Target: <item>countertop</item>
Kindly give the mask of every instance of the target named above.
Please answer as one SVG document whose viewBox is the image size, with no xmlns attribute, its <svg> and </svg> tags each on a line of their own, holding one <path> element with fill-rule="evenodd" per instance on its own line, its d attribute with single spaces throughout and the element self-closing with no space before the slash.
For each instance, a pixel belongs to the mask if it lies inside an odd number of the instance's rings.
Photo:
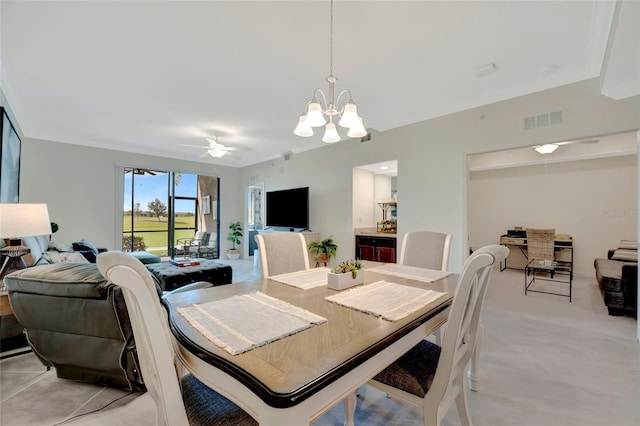
<svg viewBox="0 0 640 426">
<path fill-rule="evenodd" d="M 367 236 L 378 237 L 397 238 L 397 234 L 395 233 L 378 232 L 375 228 L 356 228 L 354 231 L 356 236 Z"/>
</svg>

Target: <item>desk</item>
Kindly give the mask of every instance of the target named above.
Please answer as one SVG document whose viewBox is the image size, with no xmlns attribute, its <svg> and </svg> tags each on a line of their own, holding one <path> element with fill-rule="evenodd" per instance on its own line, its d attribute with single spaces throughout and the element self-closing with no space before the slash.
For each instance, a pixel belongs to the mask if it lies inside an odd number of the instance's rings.
<svg viewBox="0 0 640 426">
<path fill-rule="evenodd" d="M 503 234 L 500 238 L 500 244 L 509 248 L 509 254 L 505 261 L 500 263 L 500 271 L 507 269 L 513 269 L 524 270 L 528 263 L 527 250 L 527 238 L 522 238 L 510 237 Z M 555 251 L 556 260 L 572 271 L 573 269 L 573 241 L 571 236 L 566 234 L 556 234 L 554 247 Z"/>
<path fill-rule="evenodd" d="M 200 380 L 234 402 L 258 420 L 261 425 L 297 425 L 308 424 L 353 393 L 376 374 L 446 322 L 458 276 L 453 275 L 434 283 L 427 283 L 396 277 L 386 279 L 395 282 L 449 293 L 417 312 L 397 321 L 390 322 L 368 314 L 325 301 L 324 297 L 337 293 L 326 286 L 303 290 L 266 279 L 168 295 L 163 299 L 168 308 L 170 327 L 175 341 L 177 355 L 186 368 Z M 211 342 L 191 326 L 177 311 L 178 307 L 215 300 L 253 291 L 260 291 L 326 318 L 325 323 L 238 355 L 231 355 Z M 365 284 L 386 278 L 380 274 L 363 270 Z"/>
</svg>

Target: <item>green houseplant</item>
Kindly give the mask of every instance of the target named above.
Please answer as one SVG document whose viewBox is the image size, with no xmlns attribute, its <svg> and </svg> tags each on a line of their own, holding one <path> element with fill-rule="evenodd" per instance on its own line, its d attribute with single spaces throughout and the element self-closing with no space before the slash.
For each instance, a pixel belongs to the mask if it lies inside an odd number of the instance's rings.
<svg viewBox="0 0 640 426">
<path fill-rule="evenodd" d="M 240 256 L 240 252 L 236 245 L 240 245 L 242 241 L 240 237 L 243 236 L 242 232 L 243 230 L 241 222 L 237 221 L 230 224 L 229 226 L 230 232 L 228 233 L 227 240 L 232 242 L 232 248 L 227 250 L 227 257 L 230 259 L 238 259 Z"/>
<path fill-rule="evenodd" d="M 358 272 L 361 268 L 361 264 L 359 260 L 350 260 L 339 263 L 340 264 L 332 269 L 328 274 L 327 280 L 328 282 L 328 287 L 335 290 L 342 290 L 363 283 L 363 274 L 358 274 Z"/>
<path fill-rule="evenodd" d="M 308 248 L 314 255 L 316 259 L 316 262 L 322 262 L 326 265 L 327 262 L 333 257 L 335 257 L 338 247 L 335 243 L 332 236 L 331 236 L 321 241 L 313 241 L 308 244 Z"/>
</svg>

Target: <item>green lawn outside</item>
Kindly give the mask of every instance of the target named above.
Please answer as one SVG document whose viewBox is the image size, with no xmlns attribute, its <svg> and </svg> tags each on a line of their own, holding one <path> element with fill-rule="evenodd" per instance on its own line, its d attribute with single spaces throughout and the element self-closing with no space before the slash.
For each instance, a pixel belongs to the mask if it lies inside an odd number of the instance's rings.
<svg viewBox="0 0 640 426">
<path fill-rule="evenodd" d="M 155 217 L 134 217 L 134 229 L 137 231 L 157 231 L 155 232 L 140 232 L 136 235 L 143 237 L 147 248 L 156 247 L 166 247 L 168 238 L 167 223 L 167 218 L 163 217 L 159 220 Z M 195 228 L 195 216 L 188 217 L 180 217 L 176 219 L 176 227 L 186 227 Z M 196 230 L 190 229 L 181 230 L 179 229 L 175 231 L 175 237 L 176 241 L 183 238 L 192 238 Z M 123 232 L 131 231 L 131 216 L 124 216 Z M 151 250 L 157 254 L 166 254 L 166 250 L 163 252 Z"/>
</svg>

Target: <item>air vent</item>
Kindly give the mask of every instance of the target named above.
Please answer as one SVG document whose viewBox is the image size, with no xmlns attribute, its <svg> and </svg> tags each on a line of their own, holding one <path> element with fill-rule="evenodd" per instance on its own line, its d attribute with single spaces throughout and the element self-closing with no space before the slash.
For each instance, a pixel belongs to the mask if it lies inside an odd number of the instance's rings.
<svg viewBox="0 0 640 426">
<path fill-rule="evenodd" d="M 565 112 L 562 110 L 558 110 L 550 112 L 534 115 L 523 118 L 523 130 L 529 130 L 560 125 L 565 123 Z"/>
<path fill-rule="evenodd" d="M 360 138 L 360 141 L 361 143 L 368 142 L 371 140 L 371 134 L 369 131 L 364 137 Z"/>
<path fill-rule="evenodd" d="M 289 151 L 290 152 L 285 152 L 282 157 L 284 161 L 288 161 L 292 158 L 293 154 L 293 152 Z"/>
</svg>

